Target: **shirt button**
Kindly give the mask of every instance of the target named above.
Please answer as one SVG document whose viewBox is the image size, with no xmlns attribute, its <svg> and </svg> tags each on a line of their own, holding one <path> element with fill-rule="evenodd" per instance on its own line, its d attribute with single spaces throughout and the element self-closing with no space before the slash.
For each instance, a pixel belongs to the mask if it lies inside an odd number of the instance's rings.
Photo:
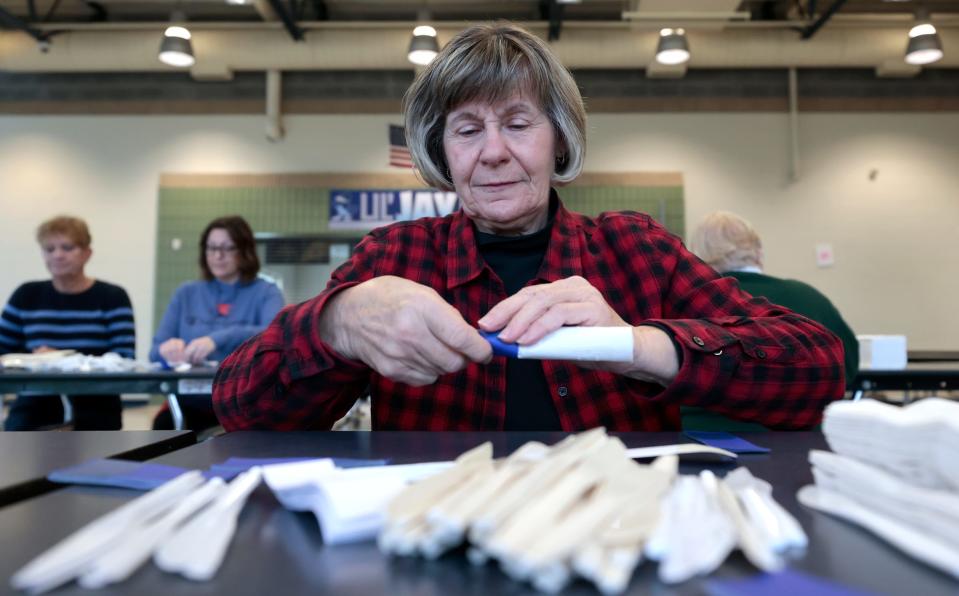
<svg viewBox="0 0 959 596">
<path fill-rule="evenodd" d="M 698 336 L 693 336 L 693 339 L 692 337 L 694 343 L 701 347 L 705 345 L 705 343 L 703 339 Z"/>
<path fill-rule="evenodd" d="M 568 393 L 568 388 L 565 386 L 560 386 L 558 389 L 558 395 L 561 397 L 566 397 Z"/>
<path fill-rule="evenodd" d="M 760 359 L 762 359 L 766 357 L 766 353 L 761 349 L 757 349 L 756 354 Z"/>
</svg>

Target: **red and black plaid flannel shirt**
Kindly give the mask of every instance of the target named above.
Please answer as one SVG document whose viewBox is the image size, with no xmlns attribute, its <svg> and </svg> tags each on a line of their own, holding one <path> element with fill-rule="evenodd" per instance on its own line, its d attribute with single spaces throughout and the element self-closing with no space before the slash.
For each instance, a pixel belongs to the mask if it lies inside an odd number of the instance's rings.
<svg viewBox="0 0 959 596">
<path fill-rule="evenodd" d="M 644 214 L 621 212 L 590 218 L 558 206 L 547 252 L 534 285 L 580 275 L 594 285 L 624 320 L 634 325 L 651 323 L 672 332 L 683 355 L 678 375 L 667 388 L 601 371 L 583 369 L 568 361 L 541 362 L 564 430 L 572 431 L 604 426 L 610 430 L 668 430 L 680 428 L 679 405 L 700 406 L 731 417 L 777 428 L 806 428 L 818 423 L 825 404 L 844 395 L 842 342 L 815 322 L 739 290 L 735 279 L 723 277 L 686 250 L 681 241 Z M 507 296 L 502 283 L 480 257 L 471 221 L 460 210 L 449 216 L 404 222 L 375 230 L 358 245 L 352 259 L 337 270 L 323 293 L 306 302 L 285 308 L 265 331 L 246 342 L 223 362 L 216 377 L 213 396 L 215 412 L 226 429 L 328 429 L 368 389 L 372 398 L 372 429 L 447 430 L 500 430 L 505 421 L 506 359 L 496 355 L 488 365 L 470 364 L 459 372 L 442 376 L 431 386 L 413 387 L 389 380 L 360 363 L 342 358 L 320 340 L 317 321 L 327 299 L 338 291 L 380 275 L 396 275 L 434 288 L 474 326 L 479 318 Z"/>
</svg>

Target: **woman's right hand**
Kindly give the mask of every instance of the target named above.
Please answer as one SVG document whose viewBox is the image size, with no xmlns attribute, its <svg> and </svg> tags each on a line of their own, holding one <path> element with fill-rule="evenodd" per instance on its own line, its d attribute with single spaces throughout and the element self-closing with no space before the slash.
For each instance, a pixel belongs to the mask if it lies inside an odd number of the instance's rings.
<svg viewBox="0 0 959 596">
<path fill-rule="evenodd" d="M 414 386 L 430 385 L 440 376 L 462 370 L 470 362 L 487 363 L 492 357 L 491 345 L 465 321 L 460 313 L 431 288 L 400 277 L 382 275 L 337 293 L 325 305 L 319 322 L 321 339 L 343 357 L 361 361 L 385 377 Z"/>
<path fill-rule="evenodd" d="M 179 338 L 172 338 L 161 343 L 158 349 L 159 354 L 168 364 L 173 365 L 179 364 L 186 361 L 186 357 L 184 352 L 185 346 L 185 342 Z"/>
</svg>

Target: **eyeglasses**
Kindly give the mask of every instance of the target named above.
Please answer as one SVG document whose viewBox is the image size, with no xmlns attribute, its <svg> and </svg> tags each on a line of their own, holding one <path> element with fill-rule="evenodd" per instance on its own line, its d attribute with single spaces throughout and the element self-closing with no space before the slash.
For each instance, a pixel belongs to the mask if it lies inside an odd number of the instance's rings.
<svg viewBox="0 0 959 596">
<path fill-rule="evenodd" d="M 205 252 L 208 254 L 214 254 L 219 253 L 225 255 L 232 255 L 237 251 L 237 247 L 233 245 L 205 245 Z"/>
</svg>

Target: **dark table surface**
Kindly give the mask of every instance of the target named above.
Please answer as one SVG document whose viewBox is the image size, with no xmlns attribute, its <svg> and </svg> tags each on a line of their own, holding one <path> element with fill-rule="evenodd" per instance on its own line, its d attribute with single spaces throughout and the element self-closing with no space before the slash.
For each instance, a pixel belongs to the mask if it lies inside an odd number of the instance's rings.
<svg viewBox="0 0 959 596">
<path fill-rule="evenodd" d="M 434 561 L 389 558 L 380 554 L 373 543 L 325 547 L 313 516 L 285 511 L 264 486 L 255 491 L 243 512 L 234 542 L 218 575 L 209 583 L 195 583 L 160 572 L 151 562 L 127 581 L 102 592 L 116 594 L 399 594 L 403 595 L 490 594 L 534 594 L 529 585 L 512 582 L 493 565 L 473 568 L 458 551 Z M 811 539 L 806 556 L 792 562 L 790 567 L 859 589 L 888 594 L 956 594 L 959 585 L 948 577 L 911 560 L 859 528 L 798 506 L 795 491 L 812 480 L 807 457 L 809 449 L 826 447 L 821 433 L 767 433 L 743 436 L 772 449 L 771 454 L 742 456 L 741 463 L 774 485 L 776 498 L 797 517 Z M 248 432 L 223 436 L 158 458 L 159 463 L 203 468 L 230 457 L 340 456 L 393 459 L 394 463 L 448 459 L 486 440 L 492 440 L 497 457 L 505 455 L 529 439 L 553 443 L 564 435 L 556 433 L 274 433 Z M 35 555 L 93 519 L 137 495 L 129 491 L 72 487 L 0 510 L 1 574 L 6 579 Z M 635 594 L 705 594 L 705 581 L 697 579 L 672 588 L 657 582 L 655 565 L 647 562 L 639 567 L 628 592 Z M 630 447 L 684 442 L 677 433 L 629 433 L 620 435 Z M 713 577 L 734 578 L 756 574 L 740 555 L 735 553 Z M 577 581 L 565 593 L 597 594 L 591 585 Z M 90 595 L 73 583 L 54 593 Z M 732 468 L 725 466 L 711 466 L 720 474 Z M 684 465 L 684 471 L 695 472 L 700 467 Z"/>
<path fill-rule="evenodd" d="M 959 362 L 952 361 L 936 362 L 908 362 L 905 369 L 859 369 L 853 384 L 853 390 L 952 390 L 959 389 Z"/>
<path fill-rule="evenodd" d="M 51 471 L 97 458 L 114 458 L 141 461 L 160 456 L 173 450 L 196 444 L 196 437 L 192 431 L 99 431 L 65 432 L 38 431 L 34 432 L 0 432 L 0 507 L 57 489 L 62 486 L 46 481 L 45 477 Z"/>
<path fill-rule="evenodd" d="M 14 369 L 0 369 L 0 393 L 43 393 L 84 394 L 119 393 L 200 393 L 199 389 L 183 391 L 179 390 L 180 381 L 206 382 L 212 380 L 216 372 L 216 368 L 204 368 L 181 372 L 171 371 L 103 372 L 79 372 L 29 371 Z"/>
</svg>

